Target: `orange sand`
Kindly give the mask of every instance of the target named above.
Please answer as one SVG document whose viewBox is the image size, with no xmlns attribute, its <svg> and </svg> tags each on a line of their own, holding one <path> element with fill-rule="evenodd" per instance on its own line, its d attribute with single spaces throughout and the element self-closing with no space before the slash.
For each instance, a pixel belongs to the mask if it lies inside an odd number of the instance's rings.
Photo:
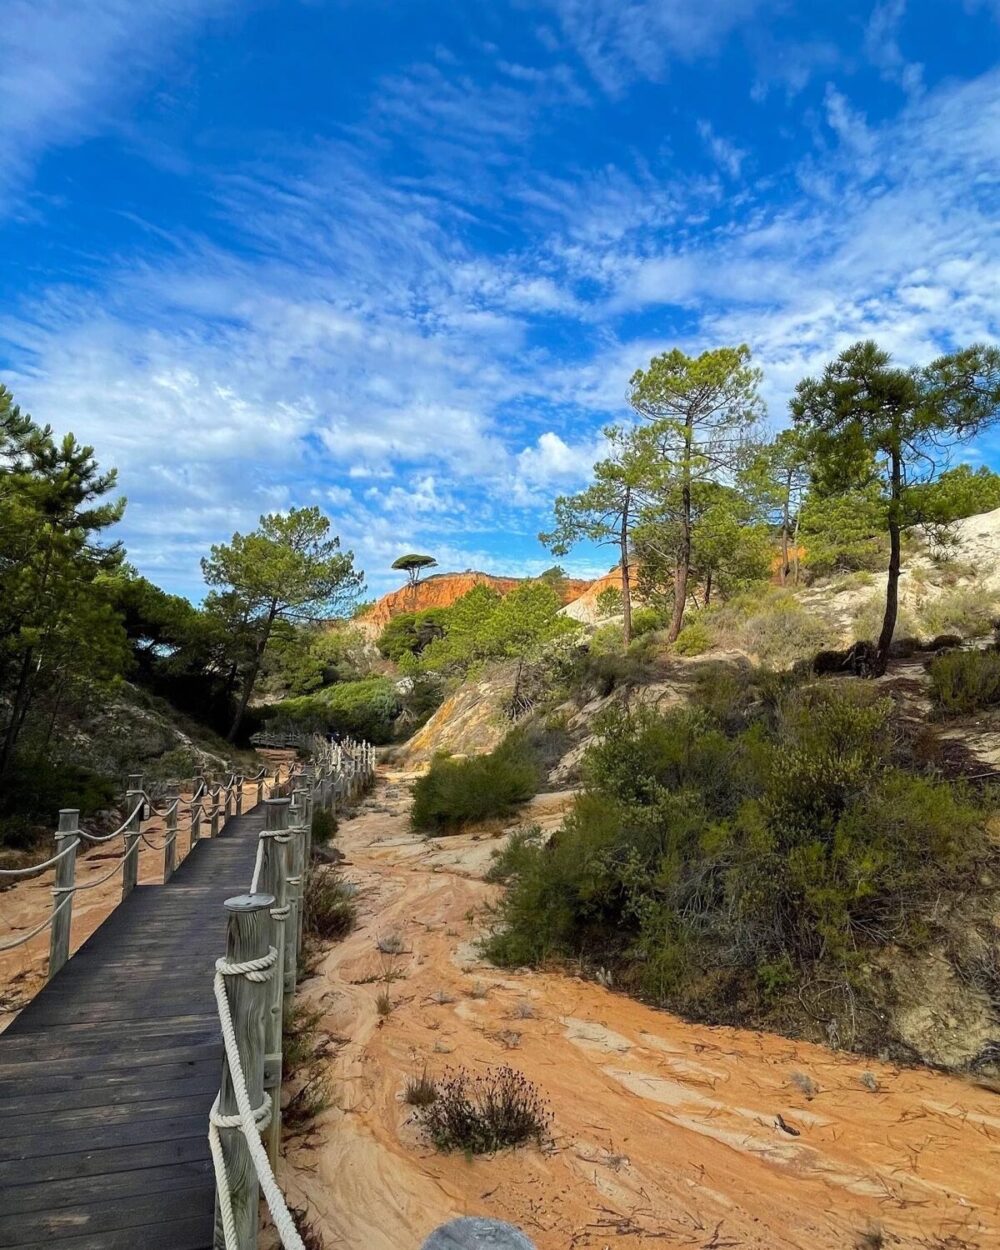
<svg viewBox="0 0 1000 1250">
<path fill-rule="evenodd" d="M 1000 1205 L 996 1178 L 1000 1155 L 1000 1104 L 994 1094 L 958 1079 L 923 1070 L 903 1070 L 766 1034 L 692 1025 L 571 975 L 500 971 L 478 960 L 473 944 L 494 889 L 479 879 L 495 842 L 470 835 L 429 843 L 408 832 L 406 778 L 385 774 L 358 818 L 343 823 L 336 842 L 349 858 L 343 872 L 362 887 L 357 931 L 332 949 L 301 993 L 322 1011 L 322 1028 L 336 1041 L 331 1062 L 335 1106 L 321 1115 L 309 1137 L 290 1144 L 281 1177 L 293 1201 L 307 1204 L 328 1245 L 378 1250 L 415 1250 L 433 1227 L 458 1214 L 483 1214 L 516 1222 L 545 1250 L 675 1247 L 850 1250 L 868 1227 L 881 1226 L 887 1247 L 1000 1248 Z M 408 1075 L 460 1064 L 479 1070 L 502 1062 L 514 1065 L 538 1084 L 554 1110 L 554 1146 L 474 1159 L 437 1154 L 422 1141 L 400 1092 Z M 557 824 L 565 798 L 543 795 L 528 819 Z M 374 1003 L 387 970 L 399 976 L 388 985 L 395 1007 L 383 1023 Z M 390 933 L 401 935 L 407 953 L 394 958 L 378 954 L 375 940 Z M 793 1082 L 793 1073 L 810 1077 L 819 1091 L 808 1100 Z M 859 1082 L 867 1071 L 879 1082 L 875 1093 Z M 778 1128 L 778 1114 L 799 1136 Z"/>
</svg>

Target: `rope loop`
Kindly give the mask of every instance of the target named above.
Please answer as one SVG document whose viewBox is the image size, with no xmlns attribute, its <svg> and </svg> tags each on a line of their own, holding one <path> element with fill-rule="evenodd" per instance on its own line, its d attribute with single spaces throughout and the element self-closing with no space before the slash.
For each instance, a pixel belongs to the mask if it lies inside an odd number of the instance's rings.
<svg viewBox="0 0 1000 1250">
<path fill-rule="evenodd" d="M 271 976 L 271 971 L 277 959 L 277 949 L 271 945 L 267 954 L 256 959 L 239 962 L 230 962 L 223 958 L 218 959 L 215 965 L 216 971 L 224 977 L 242 975 L 252 982 L 267 982 Z"/>
</svg>

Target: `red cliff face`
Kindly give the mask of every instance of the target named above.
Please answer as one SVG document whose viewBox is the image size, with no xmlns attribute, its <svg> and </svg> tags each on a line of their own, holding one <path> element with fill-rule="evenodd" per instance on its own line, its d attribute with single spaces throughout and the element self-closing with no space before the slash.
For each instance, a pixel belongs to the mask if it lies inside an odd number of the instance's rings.
<svg viewBox="0 0 1000 1250">
<path fill-rule="evenodd" d="M 382 597 L 357 622 L 373 632 L 380 631 L 390 619 L 399 614 L 449 606 L 477 585 L 488 585 L 503 595 L 517 587 L 523 579 L 499 577 L 475 571 L 460 573 L 448 573 L 431 576 L 421 581 L 414 587 L 405 586 Z M 579 579 L 567 579 L 563 585 L 563 603 L 569 603 L 586 591 L 592 583 Z"/>
</svg>

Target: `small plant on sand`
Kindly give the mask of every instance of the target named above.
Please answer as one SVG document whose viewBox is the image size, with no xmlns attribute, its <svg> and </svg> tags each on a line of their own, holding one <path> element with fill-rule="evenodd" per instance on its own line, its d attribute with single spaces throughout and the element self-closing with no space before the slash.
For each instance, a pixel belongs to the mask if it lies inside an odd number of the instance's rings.
<svg viewBox="0 0 1000 1250">
<path fill-rule="evenodd" d="M 290 1206 L 289 1209 L 302 1242 L 306 1250 L 326 1250 L 326 1244 L 315 1222 L 309 1218 L 308 1208 L 304 1207 Z"/>
<path fill-rule="evenodd" d="M 392 1000 L 387 990 L 382 990 L 377 995 L 375 1001 L 376 1010 L 380 1018 L 385 1019 L 391 1014 L 393 1007 Z"/>
<path fill-rule="evenodd" d="M 326 869 L 315 868 L 307 876 L 304 903 L 304 923 L 308 936 L 320 942 L 328 942 L 345 937 L 355 925 L 357 910 L 355 900 L 336 872 Z"/>
<path fill-rule="evenodd" d="M 521 1073 L 507 1066 L 502 1066 L 478 1075 L 471 1074 L 465 1069 L 449 1070 L 437 1084 L 437 1097 L 430 1105 L 418 1109 L 417 1118 L 428 1140 L 440 1151 L 464 1151 L 470 1154 L 484 1154 L 533 1142 L 542 1145 L 548 1140 L 552 1117 L 547 1104 L 534 1084 Z"/>
<path fill-rule="evenodd" d="M 313 845 L 326 845 L 336 833 L 338 828 L 338 823 L 332 811 L 318 806 L 313 813 L 311 824 L 311 834 Z"/>
<path fill-rule="evenodd" d="M 882 1250 L 886 1243 L 884 1232 L 881 1225 L 876 1223 L 871 1223 L 858 1237 L 855 1243 L 855 1250 Z"/>
<path fill-rule="evenodd" d="M 438 1093 L 436 1083 L 429 1075 L 425 1066 L 420 1076 L 409 1077 L 404 1088 L 404 1101 L 409 1105 L 422 1108 L 429 1106 L 437 1099 Z"/>
</svg>

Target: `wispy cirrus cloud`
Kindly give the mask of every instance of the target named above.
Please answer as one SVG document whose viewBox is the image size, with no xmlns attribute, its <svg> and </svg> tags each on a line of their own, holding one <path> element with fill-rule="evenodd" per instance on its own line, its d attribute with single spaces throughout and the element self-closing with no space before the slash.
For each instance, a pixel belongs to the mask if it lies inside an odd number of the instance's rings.
<svg viewBox="0 0 1000 1250">
<path fill-rule="evenodd" d="M 203 17 L 229 9 L 234 0 L 159 0 L 153 5 L 137 4 L 129 0 L 4 0 L 0 5 L 2 52 L 0 59 L 0 212 L 10 211 L 12 193 L 26 182 L 35 163 L 48 149 L 86 138 L 114 124 L 114 108 L 138 88 L 184 36 L 194 30 Z"/>
</svg>

